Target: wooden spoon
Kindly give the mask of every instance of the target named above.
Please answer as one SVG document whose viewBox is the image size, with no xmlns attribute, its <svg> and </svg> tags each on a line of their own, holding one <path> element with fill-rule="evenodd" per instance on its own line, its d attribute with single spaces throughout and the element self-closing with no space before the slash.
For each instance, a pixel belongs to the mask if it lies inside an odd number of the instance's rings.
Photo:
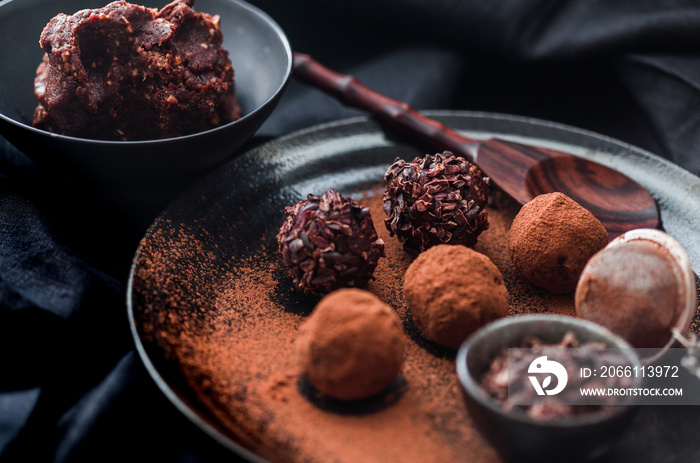
<svg viewBox="0 0 700 463">
<path fill-rule="evenodd" d="M 496 139 L 478 141 L 464 136 L 439 122 L 422 115 L 405 103 L 393 100 L 371 90 L 351 76 L 340 74 L 330 70 L 306 54 L 294 53 L 294 75 L 301 80 L 331 94 L 347 105 L 366 110 L 393 127 L 406 130 L 440 149 L 448 150 L 473 162 L 502 190 L 520 204 L 524 204 L 540 194 L 558 191 L 565 194 L 593 213 L 605 226 L 611 239 L 629 230 L 640 228 L 658 228 L 659 216 L 655 201 L 646 189 L 622 173 L 592 161 L 563 152 Z"/>
</svg>

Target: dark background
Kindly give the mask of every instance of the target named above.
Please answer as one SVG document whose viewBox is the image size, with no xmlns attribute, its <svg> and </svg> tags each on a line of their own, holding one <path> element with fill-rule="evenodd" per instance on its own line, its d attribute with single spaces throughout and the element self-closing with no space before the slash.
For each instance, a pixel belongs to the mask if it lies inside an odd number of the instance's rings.
<svg viewBox="0 0 700 463">
<path fill-rule="evenodd" d="M 420 109 L 465 109 L 531 116 L 589 129 L 640 146 L 700 175 L 700 30 L 700 1 L 613 0 L 487 0 L 356 0 L 352 2 L 259 0 L 251 2 L 268 13 L 283 27 L 295 51 L 308 53 L 335 70 L 354 75 L 369 87 Z M 65 178 L 34 164 L 0 138 L 0 454 L 0 461 L 96 461 L 128 459 L 191 462 L 231 460 L 231 454 L 199 431 L 165 399 L 145 371 L 133 349 L 126 318 L 125 291 L 130 261 L 148 221 L 132 226 L 92 196 L 78 181 Z M 700 414 L 696 407 L 647 408 L 637 416 L 637 425 L 609 458 L 624 454 L 638 461 L 700 461 L 700 445 L 693 430 Z M 314 124 L 360 114 L 293 80 L 277 108 L 246 148 Z"/>
</svg>

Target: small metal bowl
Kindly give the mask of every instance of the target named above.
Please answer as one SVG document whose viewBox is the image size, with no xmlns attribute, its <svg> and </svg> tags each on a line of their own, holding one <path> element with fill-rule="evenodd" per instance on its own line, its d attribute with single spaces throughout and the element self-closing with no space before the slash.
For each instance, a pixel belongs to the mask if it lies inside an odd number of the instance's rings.
<svg viewBox="0 0 700 463">
<path fill-rule="evenodd" d="M 292 67 L 292 51 L 284 32 L 268 15 L 247 3 L 236 0 L 196 0 L 195 10 L 220 15 L 225 48 L 229 51 L 236 77 L 236 94 L 244 111 L 241 119 L 207 131 L 175 138 L 143 141 L 101 141 L 53 134 L 32 127 L 32 116 L 37 103 L 33 91 L 35 73 L 44 53 L 37 42 L 44 27 L 57 13 L 72 14 L 82 9 L 103 7 L 111 0 L 0 0 L 0 61 L 3 67 L 3 75 L 0 81 L 0 134 L 27 156 L 43 165 L 58 169 L 77 179 L 86 180 L 100 193 L 104 193 L 116 201 L 123 200 L 135 207 L 153 195 L 169 199 L 195 178 L 222 163 L 250 138 L 269 115 L 281 96 L 288 82 Z M 145 6 L 162 8 L 168 0 L 160 0 L 156 5 L 145 1 Z"/>
<path fill-rule="evenodd" d="M 637 320 L 645 318 L 659 320 L 665 315 L 672 316 L 675 321 L 672 327 L 668 331 L 668 339 L 663 345 L 645 346 L 638 345 L 634 347 L 644 347 L 646 357 L 642 358 L 643 363 L 650 364 L 661 358 L 676 341 L 675 337 L 687 334 L 697 309 L 697 295 L 695 285 L 695 277 L 690 260 L 681 244 L 663 230 L 642 228 L 629 231 L 617 237 L 590 259 L 584 268 L 576 290 L 577 315 L 606 327 L 635 345 L 635 340 L 630 335 Z M 615 303 L 600 295 L 588 296 L 595 301 L 595 306 L 585 299 L 583 303 L 579 300 L 587 279 L 606 281 L 609 288 L 615 288 L 624 294 L 625 289 L 621 277 L 630 278 L 631 275 L 644 283 L 643 294 L 654 295 L 657 313 L 655 317 L 650 317 L 641 310 L 614 320 L 608 313 L 623 313 Z M 639 253 L 624 251 L 630 244 L 644 243 L 648 253 L 652 252 L 667 264 L 654 272 L 649 261 L 641 258 Z M 666 305 L 659 301 L 665 300 L 662 296 L 663 287 L 659 282 L 663 280 L 662 276 L 675 279 L 677 306 Z M 650 332 L 647 328 L 638 332 L 644 332 L 648 342 Z M 589 304 L 588 310 L 580 310 L 585 303 Z"/>
<path fill-rule="evenodd" d="M 457 352 L 456 368 L 466 406 L 475 425 L 487 440 L 509 461 L 587 461 L 599 458 L 609 451 L 631 422 L 638 405 L 627 402 L 604 411 L 544 422 L 531 419 L 521 410 L 516 409 L 507 411 L 481 387 L 480 379 L 503 348 L 519 347 L 524 339 L 534 335 L 548 343 L 559 343 L 566 332 L 572 331 L 581 343 L 591 341 L 603 342 L 609 348 L 620 348 L 628 357 L 632 365 L 641 367 L 641 362 L 627 342 L 599 325 L 572 317 L 556 315 L 523 315 L 498 320 L 482 328 L 465 341 Z M 638 387 L 642 379 L 637 379 L 634 387 Z"/>
</svg>

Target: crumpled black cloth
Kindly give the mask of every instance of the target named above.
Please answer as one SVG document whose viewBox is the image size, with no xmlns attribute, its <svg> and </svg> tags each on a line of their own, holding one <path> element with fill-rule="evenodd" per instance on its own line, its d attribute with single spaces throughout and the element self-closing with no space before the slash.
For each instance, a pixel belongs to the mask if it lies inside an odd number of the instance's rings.
<svg viewBox="0 0 700 463">
<path fill-rule="evenodd" d="M 252 2 L 276 19 L 286 32 L 294 49 L 309 54 L 336 70 L 354 75 L 373 89 L 420 109 L 458 109 L 491 111 L 543 118 L 592 130 L 641 146 L 700 175 L 700 1 L 666 0 L 497 1 L 449 0 L 355 0 L 351 2 L 261 0 Z M 134 350 L 126 316 L 125 291 L 130 261 L 148 222 L 130 224 L 95 197 L 81 183 L 37 166 L 0 138 L 0 353 L 0 462 L 50 461 L 59 462 L 144 460 L 191 462 L 236 461 L 235 457 L 195 427 L 168 402 L 149 377 Z M 700 461 L 700 444 L 694 431 L 700 412 L 696 407 L 646 407 L 637 417 L 635 426 L 609 456 L 610 461 Z M 246 147 L 314 124 L 361 114 L 293 80 L 274 113 Z"/>
</svg>

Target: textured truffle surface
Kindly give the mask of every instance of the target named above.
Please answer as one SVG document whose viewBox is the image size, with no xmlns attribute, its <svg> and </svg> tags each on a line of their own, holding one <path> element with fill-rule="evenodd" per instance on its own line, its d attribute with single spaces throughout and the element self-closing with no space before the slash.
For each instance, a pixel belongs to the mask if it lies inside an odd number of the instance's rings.
<svg viewBox="0 0 700 463">
<path fill-rule="evenodd" d="M 383 391 L 390 385 L 400 370 L 403 362 L 406 340 L 398 315 L 388 306 L 371 293 L 357 288 L 344 288 L 323 297 L 301 329 L 297 342 L 300 369 L 319 391 L 331 397 L 342 400 L 357 400 L 370 397 Z"/>
<path fill-rule="evenodd" d="M 380 257 L 384 257 L 384 242 L 378 236 L 368 208 L 363 207 L 356 201 L 332 190 L 328 190 L 321 196 L 309 194 L 306 200 L 285 208 L 285 216 L 277 237 L 279 248 L 285 263 L 292 271 L 294 287 L 306 292 L 323 294 L 342 287 L 363 287 L 371 279 Z"/>
<path fill-rule="evenodd" d="M 100 9 L 82 10 L 72 15 L 59 14 L 46 25 L 40 37 L 40 45 L 46 53 L 36 73 L 35 94 L 39 103 L 34 114 L 33 126 L 56 133 L 86 138 L 117 140 L 135 140 L 168 138 L 206 130 L 239 118 L 241 111 L 234 94 L 234 71 L 227 52 L 221 45 L 223 40 L 218 17 L 194 11 L 191 7 L 193 0 L 178 0 L 158 10 L 120 1 L 113 2 Z"/>
<path fill-rule="evenodd" d="M 608 243 L 608 233 L 600 221 L 591 213 L 569 197 L 561 193 L 551 193 L 538 196 L 522 207 L 514 219 L 508 235 L 508 246 L 511 259 L 518 272 L 530 283 L 556 294 L 561 294 L 573 291 L 588 260 Z"/>
<path fill-rule="evenodd" d="M 423 158 L 417 157 L 409 163 L 397 158 L 385 174 L 386 185 L 384 198 L 385 224 L 388 230 L 400 240 L 409 251 L 420 252 L 438 244 L 462 244 L 468 246 L 473 246 L 482 232 L 488 228 L 488 216 L 487 209 L 489 177 L 484 177 L 479 169 L 462 157 L 457 157 L 446 150 L 443 154 L 427 155 Z"/>
<path fill-rule="evenodd" d="M 457 349 L 470 334 L 488 322 L 506 315 L 508 311 L 508 293 L 501 273 L 487 256 L 462 245 L 437 245 L 422 253 L 413 261 L 406 271 L 403 288 L 403 292 L 415 323 L 427 339 L 452 349 Z"/>
</svg>

